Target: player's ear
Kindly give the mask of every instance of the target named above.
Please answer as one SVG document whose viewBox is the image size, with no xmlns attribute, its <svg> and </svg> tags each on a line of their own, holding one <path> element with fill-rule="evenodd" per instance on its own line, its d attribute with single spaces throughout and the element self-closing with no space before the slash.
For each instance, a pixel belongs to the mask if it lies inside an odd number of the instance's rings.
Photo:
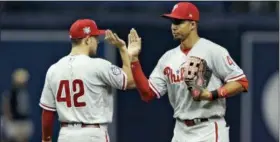
<svg viewBox="0 0 280 142">
<path fill-rule="evenodd" d="M 91 38 L 88 37 L 87 36 L 84 40 L 85 45 L 90 45 L 90 44 L 91 40 L 90 42 Z"/>
<path fill-rule="evenodd" d="M 195 29 L 196 25 L 196 22 L 195 21 L 191 21 L 191 28 L 192 30 Z"/>
</svg>

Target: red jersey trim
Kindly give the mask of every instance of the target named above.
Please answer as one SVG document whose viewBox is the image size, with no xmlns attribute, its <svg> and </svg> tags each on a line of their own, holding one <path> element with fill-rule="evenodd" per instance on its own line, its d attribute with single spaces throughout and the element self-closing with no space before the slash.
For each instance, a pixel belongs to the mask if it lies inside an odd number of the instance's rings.
<svg viewBox="0 0 280 142">
<path fill-rule="evenodd" d="M 233 77 L 230 78 L 225 81 L 228 82 L 229 82 L 238 80 L 246 76 L 243 74 Z"/>
<path fill-rule="evenodd" d="M 248 91 L 249 83 L 249 82 L 246 77 L 244 77 L 238 80 L 235 81 L 239 83 L 243 86 L 243 88 L 246 90 L 243 92 L 247 92 Z"/>
<path fill-rule="evenodd" d="M 41 107 L 46 110 L 52 111 L 56 111 L 56 108 L 52 107 L 50 107 L 40 102 L 39 105 Z"/>
<path fill-rule="evenodd" d="M 218 126 L 217 122 L 214 122 L 215 126 L 215 142 L 218 142 L 218 135 L 219 137 L 218 132 Z"/>
<path fill-rule="evenodd" d="M 154 86 L 152 83 L 152 82 L 149 81 L 149 86 L 151 89 L 156 95 L 158 99 L 161 97 L 160 93 L 159 92 Z"/>
</svg>

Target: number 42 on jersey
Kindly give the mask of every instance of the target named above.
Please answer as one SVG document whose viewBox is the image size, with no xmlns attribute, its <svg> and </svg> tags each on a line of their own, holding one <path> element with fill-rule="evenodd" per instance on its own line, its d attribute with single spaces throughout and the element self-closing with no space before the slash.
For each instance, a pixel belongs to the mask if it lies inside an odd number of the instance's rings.
<svg viewBox="0 0 280 142">
<path fill-rule="evenodd" d="M 84 85 L 83 81 L 79 79 L 76 79 L 72 81 L 66 80 L 62 80 L 60 81 L 58 91 L 56 96 L 57 102 L 65 102 L 67 106 L 68 107 L 72 107 L 72 104 L 75 107 L 82 107 L 86 106 L 86 102 L 80 102 L 79 103 L 78 98 L 82 97 L 85 93 L 84 89 Z M 70 89 L 70 84 L 72 89 L 71 91 Z M 72 100 L 71 98 L 72 96 L 73 98 Z M 74 92 L 73 93 L 73 94 L 70 93 Z M 62 95 L 64 94 L 65 96 Z M 72 101 L 73 100 L 73 103 Z"/>
</svg>

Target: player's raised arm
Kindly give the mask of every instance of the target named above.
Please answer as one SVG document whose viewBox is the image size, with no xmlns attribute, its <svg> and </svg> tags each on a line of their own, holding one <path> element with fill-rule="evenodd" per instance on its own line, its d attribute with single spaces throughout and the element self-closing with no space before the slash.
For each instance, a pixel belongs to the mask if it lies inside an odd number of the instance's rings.
<svg viewBox="0 0 280 142">
<path fill-rule="evenodd" d="M 139 92 L 141 96 L 141 99 L 147 102 L 155 98 L 160 98 L 160 96 L 166 93 L 166 83 L 163 78 L 164 77 L 161 77 L 162 72 L 160 72 L 160 63 L 158 63 L 158 64 L 154 70 L 151 75 L 150 80 L 147 79 L 142 70 L 140 62 L 138 56 L 140 54 L 141 48 L 141 39 L 138 35 L 136 30 L 132 29 L 129 34 L 128 39 L 128 50 L 131 61 L 131 68 L 136 87 Z"/>
<path fill-rule="evenodd" d="M 115 46 L 119 49 L 123 65 L 122 68 L 122 70 L 126 73 L 127 77 L 127 84 L 125 88 L 128 89 L 134 88 L 135 86 L 134 81 L 132 75 L 130 62 L 129 57 L 127 50 L 126 44 L 123 40 L 119 38 L 117 34 L 112 32 L 111 30 L 107 30 L 105 34 L 106 34 L 105 39 L 107 41 L 111 44 Z"/>
</svg>

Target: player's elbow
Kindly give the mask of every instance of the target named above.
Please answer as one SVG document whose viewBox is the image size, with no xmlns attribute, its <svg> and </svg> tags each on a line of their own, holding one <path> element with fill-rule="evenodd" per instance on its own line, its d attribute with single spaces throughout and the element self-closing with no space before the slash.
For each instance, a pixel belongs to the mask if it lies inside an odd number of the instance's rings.
<svg viewBox="0 0 280 142">
<path fill-rule="evenodd" d="M 245 76 L 244 78 L 242 78 L 236 81 L 237 82 L 240 84 L 240 88 L 242 89 L 242 92 L 248 92 L 249 86 L 249 82 Z"/>
<path fill-rule="evenodd" d="M 152 90 L 138 90 L 139 93 L 141 97 L 141 101 L 142 100 L 147 103 L 151 101 L 155 98 L 155 96 L 153 92 L 150 91 Z"/>
<path fill-rule="evenodd" d="M 247 84 L 242 85 L 243 89 L 243 92 L 248 92 L 249 86 L 249 82 L 245 83 Z"/>
<path fill-rule="evenodd" d="M 154 96 L 146 95 L 148 94 L 144 94 L 142 95 L 141 96 L 141 100 L 147 103 L 148 103 L 154 99 Z"/>
</svg>

